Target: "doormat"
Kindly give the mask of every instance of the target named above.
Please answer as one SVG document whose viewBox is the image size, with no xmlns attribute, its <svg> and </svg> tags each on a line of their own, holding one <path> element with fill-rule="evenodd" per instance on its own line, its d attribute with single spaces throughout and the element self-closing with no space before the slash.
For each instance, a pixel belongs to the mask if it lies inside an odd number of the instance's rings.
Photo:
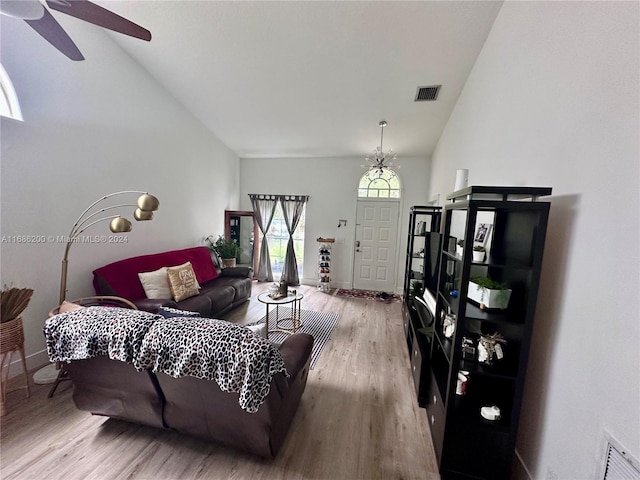
<svg viewBox="0 0 640 480">
<path fill-rule="evenodd" d="M 316 362 L 325 345 L 329 341 L 333 331 L 340 317 L 338 314 L 311 311 L 302 309 L 300 317 L 302 323 L 302 327 L 298 329 L 296 333 L 307 333 L 313 336 L 314 340 L 312 349 L 310 369 L 313 369 Z M 280 331 L 274 330 L 270 330 L 269 335 L 269 341 L 278 344 L 282 343 L 289 335 Z M 288 307 L 279 307 L 279 317 L 284 318 L 291 317 L 291 309 Z M 270 317 L 270 323 L 269 328 L 272 329 L 276 326 L 271 324 L 272 317 L 275 324 L 275 311 Z M 267 322 L 264 315 L 259 321 L 253 323 L 253 325 Z M 285 321 L 281 324 L 287 328 L 291 326 L 289 321 Z"/>
<path fill-rule="evenodd" d="M 375 300 L 380 301 L 386 303 L 398 303 L 402 302 L 402 296 L 391 293 L 375 291 L 365 290 L 357 290 L 353 289 L 349 290 L 345 289 L 340 289 L 336 292 L 336 296 L 346 297 L 361 298 Z"/>
</svg>

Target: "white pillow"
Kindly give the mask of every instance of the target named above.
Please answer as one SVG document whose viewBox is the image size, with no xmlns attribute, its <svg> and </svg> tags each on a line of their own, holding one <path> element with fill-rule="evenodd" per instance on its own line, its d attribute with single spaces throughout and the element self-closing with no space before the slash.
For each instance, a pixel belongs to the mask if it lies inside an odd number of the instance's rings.
<svg viewBox="0 0 640 480">
<path fill-rule="evenodd" d="M 163 267 L 155 271 L 139 273 L 138 275 L 144 290 L 147 298 L 152 299 L 170 299 L 172 296 L 168 280 L 167 267 Z"/>
<path fill-rule="evenodd" d="M 267 338 L 266 331 L 266 324 L 264 323 L 259 323 L 261 324 L 251 325 L 247 326 L 253 333 L 264 338 Z"/>
</svg>

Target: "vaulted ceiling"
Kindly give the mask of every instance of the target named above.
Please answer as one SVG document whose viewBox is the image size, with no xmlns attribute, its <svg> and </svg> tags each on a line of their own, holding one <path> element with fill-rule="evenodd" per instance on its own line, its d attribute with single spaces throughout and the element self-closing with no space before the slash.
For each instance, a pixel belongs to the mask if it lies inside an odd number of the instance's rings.
<svg viewBox="0 0 640 480">
<path fill-rule="evenodd" d="M 430 156 L 497 15 L 502 2 L 467 1 L 193 1 L 120 1 L 94 0 L 99 4 L 149 29 L 154 37 L 149 43 L 114 33 L 108 33 L 129 55 L 149 72 L 180 102 L 241 157 L 363 156 L 371 152 L 380 142 L 379 121 L 385 119 L 384 150 L 391 148 L 401 156 Z M 414 102 L 417 86 L 442 85 L 438 99 L 431 102 Z M 61 24 L 78 20 L 57 17 Z"/>
</svg>

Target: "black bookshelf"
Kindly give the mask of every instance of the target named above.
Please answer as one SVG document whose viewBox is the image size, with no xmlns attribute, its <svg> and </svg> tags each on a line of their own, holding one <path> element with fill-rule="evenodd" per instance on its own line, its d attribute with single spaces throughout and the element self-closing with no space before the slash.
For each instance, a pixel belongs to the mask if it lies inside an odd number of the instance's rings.
<svg viewBox="0 0 640 480">
<path fill-rule="evenodd" d="M 435 312 L 435 296 L 437 289 L 438 277 L 437 273 L 441 248 L 441 234 L 439 233 L 442 213 L 442 207 L 426 206 L 414 206 L 410 208 L 404 283 L 403 288 L 403 318 L 405 335 L 418 402 L 422 407 L 426 406 L 428 390 L 429 366 L 429 359 L 433 334 L 433 316 Z M 425 302 L 425 298 L 434 300 Z"/>
<path fill-rule="evenodd" d="M 450 194 L 443 214 L 443 237 L 437 286 L 435 318 L 428 361 L 429 366 L 426 408 L 442 479 L 510 479 L 520 413 L 550 205 L 538 199 L 551 193 L 551 188 L 473 186 Z M 470 291 L 469 280 L 478 276 L 487 276 L 509 288 L 511 297 L 506 308 L 490 308 L 469 298 Z M 491 365 L 479 360 L 479 340 L 497 333 L 507 343 L 500 343 L 502 358 L 494 357 Z M 500 418 L 493 420 L 482 418 L 481 408 L 496 405 L 500 410 Z M 482 245 L 487 249 L 484 258 L 473 260 L 473 247 Z M 458 245 L 460 239 L 464 244 L 461 251 Z M 480 229 L 485 233 L 476 237 Z"/>
</svg>

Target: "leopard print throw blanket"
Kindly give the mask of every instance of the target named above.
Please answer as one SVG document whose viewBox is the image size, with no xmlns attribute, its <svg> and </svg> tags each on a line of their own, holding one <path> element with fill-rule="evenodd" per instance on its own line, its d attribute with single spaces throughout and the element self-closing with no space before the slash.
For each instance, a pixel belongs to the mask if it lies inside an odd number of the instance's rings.
<svg viewBox="0 0 640 480">
<path fill-rule="evenodd" d="M 282 372 L 288 377 L 282 357 L 278 349 L 264 338 L 256 335 L 246 327 L 221 320 L 201 318 L 181 318 L 177 317 L 154 323 L 143 340 L 140 354 L 135 363 L 137 370 L 148 369 L 175 377 L 189 376 L 215 381 L 223 392 L 239 392 L 239 405 L 249 413 L 255 413 L 268 395 L 272 378 L 275 374 Z"/>
<path fill-rule="evenodd" d="M 150 326 L 161 317 L 147 312 L 115 307 L 107 307 L 93 306 L 69 312 L 56 315 L 48 319 L 45 324 L 44 330 L 48 355 L 52 362 L 65 362 L 90 358 L 105 355 L 112 359 L 132 364 L 139 354 L 142 341 Z"/>
<path fill-rule="evenodd" d="M 282 372 L 288 377 L 283 359 L 278 349 L 264 338 L 256 335 L 246 327 L 221 320 L 198 318 L 177 317 L 168 319 L 147 312 L 113 307 L 99 307 L 95 306 L 57 315 L 47 319 L 44 328 L 48 353 L 51 361 L 67 362 L 105 355 L 112 359 L 130 363 L 139 371 L 147 369 L 174 377 L 189 376 L 216 381 L 222 391 L 239 393 L 239 405 L 248 412 L 255 413 L 268 394 L 273 375 Z"/>
</svg>

